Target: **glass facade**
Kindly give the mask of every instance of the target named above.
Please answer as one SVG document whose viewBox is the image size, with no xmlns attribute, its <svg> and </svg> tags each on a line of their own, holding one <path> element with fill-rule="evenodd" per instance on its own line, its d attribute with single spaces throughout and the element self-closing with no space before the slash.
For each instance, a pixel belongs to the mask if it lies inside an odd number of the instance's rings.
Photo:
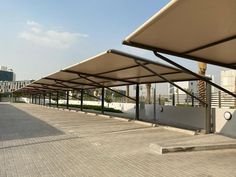
<svg viewBox="0 0 236 177">
<path fill-rule="evenodd" d="M 0 81 L 13 81 L 14 79 L 14 73 L 9 71 L 4 71 L 0 70 Z"/>
</svg>

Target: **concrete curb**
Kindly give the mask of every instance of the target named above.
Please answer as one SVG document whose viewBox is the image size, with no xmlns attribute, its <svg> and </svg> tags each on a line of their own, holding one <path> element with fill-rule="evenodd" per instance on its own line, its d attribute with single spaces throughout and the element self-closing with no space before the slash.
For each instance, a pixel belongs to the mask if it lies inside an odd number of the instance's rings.
<svg viewBox="0 0 236 177">
<path fill-rule="evenodd" d="M 166 147 L 156 144 L 153 143 L 149 145 L 150 150 L 156 153 L 161 155 L 164 154 L 178 152 L 184 152 L 201 151 L 215 150 L 230 149 L 236 149 L 236 143 L 217 144 L 210 144 L 200 145 L 182 146 L 174 146 Z"/>
<path fill-rule="evenodd" d="M 118 117 L 111 117 L 109 118 L 121 121 L 130 122 L 131 120 L 132 119 Z"/>
<path fill-rule="evenodd" d="M 135 121 L 131 121 L 138 124 L 143 125 L 154 127 L 156 126 L 156 124 L 148 122 L 141 121 L 137 120 L 133 120 Z"/>
<path fill-rule="evenodd" d="M 174 127 L 168 126 L 164 126 L 160 125 L 161 127 L 167 130 L 174 131 L 187 134 L 192 135 L 197 135 L 197 131 L 188 130 Z"/>
<path fill-rule="evenodd" d="M 116 117 L 115 115 L 114 117 L 110 115 L 105 115 L 97 113 L 93 113 L 79 110 L 75 110 L 63 108 L 51 107 L 46 106 L 46 108 L 51 109 L 56 109 L 61 111 L 74 112 L 85 114 L 93 116 L 96 116 L 105 118 L 118 120 L 120 121 L 131 122 L 142 125 L 146 126 L 155 127 L 159 127 L 163 128 L 167 130 L 179 132 L 191 135 L 197 135 L 197 131 L 193 131 L 179 128 L 169 126 L 161 125 L 157 123 L 144 122 L 144 121 L 139 120 L 135 120 L 128 118 Z"/>
</svg>

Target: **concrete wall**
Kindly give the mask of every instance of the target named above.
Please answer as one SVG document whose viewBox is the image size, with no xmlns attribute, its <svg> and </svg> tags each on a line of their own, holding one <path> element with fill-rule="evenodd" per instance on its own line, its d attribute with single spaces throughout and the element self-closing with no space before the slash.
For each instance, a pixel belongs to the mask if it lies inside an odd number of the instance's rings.
<svg viewBox="0 0 236 177">
<path fill-rule="evenodd" d="M 164 106 L 157 106 L 156 109 L 156 121 L 160 123 L 177 126 L 180 127 L 194 129 L 204 129 L 205 127 L 205 110 L 204 108 L 192 107 L 184 107 Z M 144 110 L 141 106 L 140 113 L 141 120 L 142 119 L 149 121 L 155 121 L 154 118 L 154 106 L 152 105 L 145 105 L 145 109 Z"/>
<path fill-rule="evenodd" d="M 11 100 L 11 98 L 9 97 L 1 97 L 0 100 L 0 102 L 10 102 Z"/>
<path fill-rule="evenodd" d="M 213 111 L 213 116 L 215 123 L 215 132 L 218 133 L 234 137 L 236 137 L 236 109 L 231 109 L 215 108 Z M 227 120 L 224 118 L 224 114 L 227 110 L 228 111 L 232 114 L 232 116 L 231 120 Z"/>
<path fill-rule="evenodd" d="M 154 105 L 152 104 L 140 104 L 140 119 L 143 120 L 153 122 L 157 122 L 170 125 L 186 128 L 195 129 L 205 129 L 205 108 L 191 107 L 185 107 L 163 106 L 158 106 L 157 104 L 156 111 L 156 120 L 154 120 Z M 133 103 L 110 103 L 109 106 L 110 107 L 123 111 L 127 116 L 127 114 L 131 117 L 135 117 L 135 104 Z M 84 104 L 93 105 L 99 105 L 102 103 L 98 102 L 90 101 L 85 101 Z M 107 102 L 104 106 L 108 106 Z M 161 112 L 162 107 L 163 111 Z"/>
<path fill-rule="evenodd" d="M 205 127 L 205 109 L 203 108 L 191 107 L 185 107 L 163 106 L 158 106 L 157 104 L 156 111 L 156 122 L 154 119 L 154 105 L 152 104 L 140 104 L 140 119 L 143 120 L 153 122 L 164 123 L 162 124 L 172 125 L 185 128 L 198 129 L 204 129 Z M 118 103 L 114 102 L 112 103 L 105 103 L 105 106 L 120 110 L 125 113 L 122 116 L 135 117 L 135 104 L 133 103 Z M 101 101 L 84 101 L 84 105 L 101 105 Z M 76 100 L 72 100 L 71 99 L 70 104 L 80 104 L 80 101 Z M 62 104 L 66 104 L 66 100 L 60 100 L 59 103 Z M 41 100 L 41 103 L 43 103 L 43 100 Z M 163 111 L 160 110 L 163 108 Z"/>
<path fill-rule="evenodd" d="M 151 104 L 140 104 L 140 119 L 143 120 L 153 122 L 164 123 L 162 124 L 172 125 L 185 128 L 204 129 L 205 127 L 205 109 L 196 107 L 180 107 L 166 106 L 162 106 L 156 105 L 156 120 L 154 120 L 154 106 Z M 236 137 L 236 109 L 214 108 L 212 116 L 213 118 L 215 132 L 226 135 Z M 105 107 L 111 107 L 123 111 L 127 115 L 131 117 L 135 117 L 135 104 L 131 103 L 118 103 L 112 102 L 114 103 L 105 103 Z M 101 101 L 84 101 L 84 105 L 101 105 Z M 224 117 L 224 112 L 228 111 L 232 113 L 232 119 L 227 121 Z M 28 103 L 31 102 L 31 99 L 24 98 L 20 98 L 20 101 L 24 101 Z M 80 101 L 75 100 L 71 100 L 69 104 L 80 104 Z M 66 100 L 60 100 L 59 103 L 66 103 Z M 40 101 L 43 103 L 43 100 Z M 48 100 L 45 101 L 48 103 Z"/>
<path fill-rule="evenodd" d="M 134 110 L 135 104 L 131 103 L 116 103 L 118 102 L 106 103 L 106 102 L 104 103 L 105 107 L 108 107 L 120 110 L 123 112 L 127 112 L 128 114 L 128 112 L 132 113 L 136 112 Z M 86 105 L 92 105 L 101 106 L 101 101 L 84 101 L 83 104 Z M 69 104 L 75 104 L 80 105 L 80 101 L 75 100 L 71 100 L 70 99 Z M 66 104 L 66 100 L 59 100 L 59 103 L 62 104 Z"/>
</svg>

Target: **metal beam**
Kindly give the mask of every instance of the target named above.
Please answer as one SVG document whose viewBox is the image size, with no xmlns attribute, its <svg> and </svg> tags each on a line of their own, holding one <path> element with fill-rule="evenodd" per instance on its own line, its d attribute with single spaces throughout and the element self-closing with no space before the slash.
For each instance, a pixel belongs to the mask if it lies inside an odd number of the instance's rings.
<svg viewBox="0 0 236 177">
<path fill-rule="evenodd" d="M 146 66 L 143 65 L 137 61 L 135 62 L 141 65 L 139 66 L 141 66 L 150 72 L 154 74 L 160 78 L 166 81 L 167 82 L 168 82 L 182 91 L 189 95 L 193 97 L 205 105 L 207 104 L 202 100 L 192 94 L 181 87 L 170 80 L 165 78 L 165 77 L 157 73 L 151 69 Z"/>
<path fill-rule="evenodd" d="M 150 75 L 146 75 L 137 77 L 127 77 L 123 79 L 139 79 L 149 77 L 153 77 L 157 75 L 152 74 L 148 74 Z M 159 74 L 163 76 L 164 75 L 178 74 L 183 72 L 181 71 L 176 71 L 174 72 L 163 73 Z"/>
<path fill-rule="evenodd" d="M 60 84 L 67 88 L 73 89 L 76 90 L 82 90 L 79 88 L 71 87 L 66 85 L 62 83 L 57 82 L 59 83 L 57 84 Z M 100 99 L 92 95 L 85 92 L 83 93 L 85 94 L 99 100 Z M 73 99 L 73 96 L 72 97 Z"/>
<path fill-rule="evenodd" d="M 137 65 L 132 65 L 134 66 L 130 66 L 122 68 L 112 70 L 104 72 L 94 74 L 97 75 L 101 75 L 110 73 L 114 72 L 121 71 L 134 68 L 139 66 Z M 147 64 L 149 63 L 144 63 Z"/>
<path fill-rule="evenodd" d="M 46 77 L 42 79 L 45 79 L 54 81 L 58 81 L 68 83 L 80 85 L 95 86 L 91 84 L 87 84 L 76 82 L 70 81 L 59 79 L 57 79 Z M 62 71 L 63 71 L 63 70 L 62 69 Z"/>
<path fill-rule="evenodd" d="M 131 97 L 119 92 L 112 89 L 108 87 L 96 82 L 91 79 L 88 79 L 88 78 L 81 75 L 80 76 L 80 77 L 85 79 L 93 83 L 98 84 L 96 85 L 103 88 L 104 87 L 109 90 L 121 95 L 130 99 L 134 101 L 135 101 L 135 99 Z"/>
<path fill-rule="evenodd" d="M 187 54 L 195 52 L 201 50 L 214 46 L 216 46 L 216 45 L 224 43 L 232 40 L 236 39 L 236 35 L 232 36 L 231 36 L 227 38 L 213 42 L 199 47 L 186 51 L 181 54 Z"/>
<path fill-rule="evenodd" d="M 104 79 L 112 81 L 116 81 L 125 82 L 132 84 L 137 84 L 137 82 L 135 82 L 123 79 L 119 79 L 103 76 L 102 76 L 94 74 L 90 74 L 82 72 L 67 70 L 62 70 L 60 71 L 69 73 L 78 74 L 79 76 L 81 75 L 90 76 L 88 77 L 93 77 L 101 79 Z"/>
<path fill-rule="evenodd" d="M 99 100 L 101 99 L 97 97 L 86 92 L 83 93 L 98 100 Z"/>
<path fill-rule="evenodd" d="M 65 87 L 66 88 L 77 90 L 80 89 L 76 87 L 72 87 L 62 83 L 58 81 L 54 81 L 58 84 L 60 84 L 60 85 Z"/>
<path fill-rule="evenodd" d="M 188 69 L 183 66 L 182 66 L 175 62 L 160 54 L 154 51 L 154 54 L 159 58 L 177 67 L 190 74 L 200 79 L 201 80 L 202 80 L 217 88 L 234 97 L 236 97 L 236 94 L 235 94 L 220 86 L 212 82 L 208 79 L 205 77 L 195 73 L 195 72 L 192 71 Z"/>
<path fill-rule="evenodd" d="M 49 88 L 46 90 L 55 91 L 62 91 L 63 92 L 69 90 L 67 88 L 67 90 L 64 88 L 66 87 L 57 85 L 53 84 L 55 85 L 41 83 L 33 83 L 36 84 L 44 86 L 49 86 L 56 87 L 63 88 L 65 89 L 57 89 Z M 31 87 L 32 87 L 32 86 L 31 85 Z"/>
<path fill-rule="evenodd" d="M 146 45 L 140 44 L 139 43 L 123 41 L 123 44 L 144 49 L 152 51 L 154 51 L 170 55 L 184 58 L 196 61 L 199 61 L 211 64 L 220 66 L 233 69 L 236 69 L 236 67 L 235 65 L 227 64 L 219 62 L 213 61 L 208 59 L 204 59 L 199 57 L 192 56 L 187 54 L 183 54 L 176 52 L 164 49 L 159 48 Z"/>
<path fill-rule="evenodd" d="M 34 92 L 38 93 L 42 93 L 43 90 L 42 90 L 38 88 L 31 89 L 27 88 L 23 88 L 25 89 L 20 92 L 29 93 L 29 92 L 32 93 L 36 93 Z M 29 87 L 29 86 L 28 85 L 28 87 Z"/>
<path fill-rule="evenodd" d="M 26 87 L 28 87 L 35 88 L 36 90 L 43 91 L 49 91 L 47 90 L 51 91 L 55 91 L 57 89 L 45 88 L 47 87 L 42 87 L 32 86 L 30 85 Z"/>
</svg>

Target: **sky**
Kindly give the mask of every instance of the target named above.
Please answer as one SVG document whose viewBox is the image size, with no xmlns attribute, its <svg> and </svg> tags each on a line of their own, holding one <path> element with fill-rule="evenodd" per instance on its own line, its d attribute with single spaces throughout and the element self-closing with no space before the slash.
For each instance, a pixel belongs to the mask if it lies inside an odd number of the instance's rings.
<svg viewBox="0 0 236 177">
<path fill-rule="evenodd" d="M 0 9 L 0 65 L 7 66 L 15 71 L 17 80 L 38 79 L 52 73 L 93 56 L 109 49 L 116 49 L 135 54 L 152 60 L 159 61 L 152 52 L 122 45 L 122 41 L 131 33 L 157 12 L 169 2 L 169 0 L 98 0 L 50 0 L 46 1 L 36 0 L 0 0 L 1 4 Z M 194 71 L 198 71 L 196 62 L 173 57 L 176 61 Z M 215 75 L 216 82 L 219 82 L 219 75 L 221 68 L 208 65 L 207 74 L 211 74 Z"/>
</svg>

